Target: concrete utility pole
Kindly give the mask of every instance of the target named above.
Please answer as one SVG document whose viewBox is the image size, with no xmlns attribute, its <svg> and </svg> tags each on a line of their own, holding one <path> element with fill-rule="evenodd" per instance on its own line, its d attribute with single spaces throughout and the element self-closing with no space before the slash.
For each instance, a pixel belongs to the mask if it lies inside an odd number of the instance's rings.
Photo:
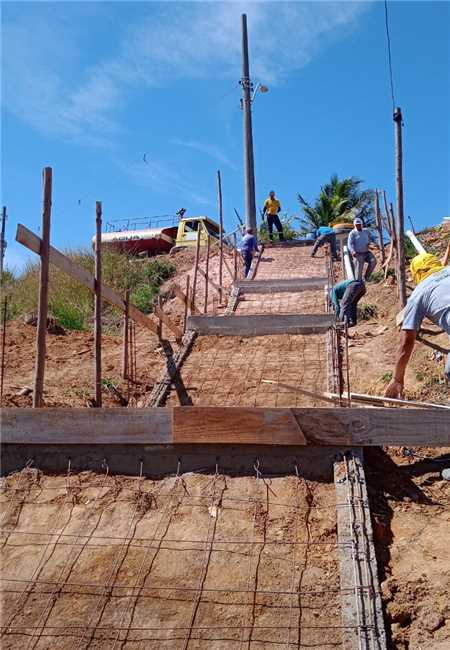
<svg viewBox="0 0 450 650">
<path fill-rule="evenodd" d="M 396 150 L 396 182 L 397 204 L 397 222 L 396 226 L 397 242 L 397 252 L 399 301 L 401 309 L 405 306 L 407 301 L 406 290 L 405 249 L 404 248 L 404 222 L 403 199 L 403 184 L 402 139 L 402 117 L 401 108 L 397 107 L 394 113 Z"/>
<path fill-rule="evenodd" d="M 255 183 L 254 172 L 253 138 L 252 133 L 251 94 L 253 87 L 250 79 L 249 66 L 247 25 L 247 18 L 246 14 L 242 14 L 242 77 L 240 81 L 243 93 L 242 101 L 243 117 L 244 153 L 245 177 L 245 212 L 246 226 L 253 229 L 255 234 L 257 229 L 256 216 Z"/>
</svg>

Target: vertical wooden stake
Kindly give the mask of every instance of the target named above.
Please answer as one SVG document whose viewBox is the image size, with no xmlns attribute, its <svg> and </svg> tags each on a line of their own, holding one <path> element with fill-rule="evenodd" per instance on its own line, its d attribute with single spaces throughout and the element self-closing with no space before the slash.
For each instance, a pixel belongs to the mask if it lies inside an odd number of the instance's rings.
<svg viewBox="0 0 450 650">
<path fill-rule="evenodd" d="M 206 247 L 206 251 L 205 274 L 206 274 L 205 281 L 205 287 L 204 308 L 204 313 L 207 314 L 208 297 L 209 275 L 209 266 L 210 244 L 210 239 L 208 234 Z"/>
<path fill-rule="evenodd" d="M 186 300 L 184 304 L 184 313 L 183 326 L 183 330 L 184 334 L 186 332 L 186 328 L 188 313 L 188 309 L 190 302 L 190 278 L 189 273 L 186 277 Z"/>
<path fill-rule="evenodd" d="M 237 240 L 236 233 L 234 233 L 233 236 L 234 257 L 234 280 L 236 283 L 238 276 L 238 268 L 237 247 Z"/>
<path fill-rule="evenodd" d="M 158 335 L 161 340 L 163 333 L 163 323 L 161 319 L 162 318 L 158 318 Z M 157 299 L 157 304 L 160 310 L 162 310 L 163 306 L 162 302 L 162 298 L 160 294 L 158 294 Z"/>
<path fill-rule="evenodd" d="M 6 249 L 5 230 L 6 225 L 7 213 L 6 206 L 3 206 L 2 211 L 1 223 L 0 238 L 0 271 L 1 281 L 3 282 L 4 258 Z"/>
<path fill-rule="evenodd" d="M 43 171 L 43 205 L 41 235 L 42 240 L 40 254 L 39 299 L 38 310 L 36 345 L 36 361 L 34 379 L 33 404 L 35 408 L 42 406 L 42 402 L 44 382 L 45 367 L 48 302 L 49 264 L 50 228 L 51 211 L 52 189 L 52 168 L 46 167 Z"/>
<path fill-rule="evenodd" d="M 199 227 L 197 231 L 196 252 L 194 271 L 192 289 L 192 303 L 191 310 L 192 312 L 195 305 L 195 298 L 197 281 L 200 250 L 200 222 Z"/>
<path fill-rule="evenodd" d="M 398 265 L 399 306 L 402 308 L 406 305 L 407 298 L 406 293 L 406 278 L 405 259 L 404 236 L 403 188 L 403 165 L 402 142 L 402 115 L 400 107 L 397 107 L 394 114 L 396 141 L 396 179 L 397 201 L 397 243 Z"/>
<path fill-rule="evenodd" d="M 134 323 L 132 324 L 133 328 L 133 374 L 134 380 L 136 383 L 137 379 L 137 352 L 136 331 L 136 324 Z"/>
<path fill-rule="evenodd" d="M 375 216 L 376 226 L 378 234 L 379 246 L 381 254 L 382 265 L 385 261 L 385 253 L 383 235 L 383 231 L 381 215 L 380 209 L 379 202 L 378 190 L 375 190 Z"/>
<path fill-rule="evenodd" d="M 219 243 L 220 247 L 219 258 L 219 301 L 222 305 L 223 296 L 223 292 L 222 288 L 223 284 L 223 213 L 222 194 L 221 177 L 220 170 L 217 171 L 218 195 L 219 221 L 220 228 L 219 235 Z"/>
<path fill-rule="evenodd" d="M 129 300 L 130 292 L 131 291 L 127 290 L 125 298 L 125 310 L 123 318 L 123 329 L 122 370 L 122 375 L 123 379 L 128 379 L 129 353 Z"/>
<path fill-rule="evenodd" d="M 102 335 L 102 285 L 101 250 L 102 202 L 96 201 L 96 229 L 95 252 L 95 300 L 94 323 L 94 337 L 95 359 L 95 406 L 99 408 L 102 406 L 102 361 L 101 357 Z"/>
<path fill-rule="evenodd" d="M 0 390 L 0 406 L 3 406 L 3 389 L 4 385 L 5 365 L 6 334 L 7 312 L 8 300 L 8 296 L 5 296 L 4 301 L 2 319 L 2 342 L 1 346 L 2 350 L 1 365 Z"/>
</svg>

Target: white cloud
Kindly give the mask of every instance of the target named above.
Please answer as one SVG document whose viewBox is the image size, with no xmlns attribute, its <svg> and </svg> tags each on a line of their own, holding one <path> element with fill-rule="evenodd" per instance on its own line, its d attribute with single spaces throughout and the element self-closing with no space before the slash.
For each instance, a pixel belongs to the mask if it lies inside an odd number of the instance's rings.
<svg viewBox="0 0 450 650">
<path fill-rule="evenodd" d="M 110 142 L 119 129 L 117 111 L 125 104 L 129 90 L 144 84 L 168 86 L 179 78 L 239 78 L 241 53 L 240 30 L 241 13 L 246 12 L 248 17 L 252 77 L 273 85 L 282 82 L 294 71 L 305 66 L 317 52 L 335 39 L 344 37 L 367 7 L 367 2 L 224 2 L 136 3 L 129 22 L 118 36 L 111 19 L 111 45 L 107 56 L 95 61 L 86 62 L 83 53 L 89 47 L 86 12 L 98 11 L 87 3 L 62 4 L 26 5 L 3 24 L 3 86 L 3 100 L 7 109 L 37 130 L 94 144 Z M 114 18 L 114 3 L 107 3 L 108 11 Z M 133 13 L 139 16 L 133 24 Z"/>
<path fill-rule="evenodd" d="M 198 191 L 193 182 L 188 180 L 185 176 L 179 173 L 165 163 L 147 158 L 147 162 L 128 162 L 124 160 L 116 160 L 116 163 L 122 171 L 132 178 L 136 184 L 147 189 L 155 192 L 172 193 L 179 193 L 183 195 L 185 199 L 201 206 L 211 206 L 215 204 L 212 198 Z"/>
<path fill-rule="evenodd" d="M 214 159 L 233 170 L 238 171 L 238 166 L 229 159 L 217 146 L 196 141 L 191 140 L 187 141 L 179 139 L 172 139 L 170 143 L 180 146 L 195 150 L 204 153 Z"/>
</svg>

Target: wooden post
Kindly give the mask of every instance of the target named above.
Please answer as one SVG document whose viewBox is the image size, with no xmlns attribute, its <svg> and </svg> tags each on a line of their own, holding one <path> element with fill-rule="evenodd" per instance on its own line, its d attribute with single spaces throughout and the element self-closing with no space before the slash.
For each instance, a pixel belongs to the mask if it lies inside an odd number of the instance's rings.
<svg viewBox="0 0 450 650">
<path fill-rule="evenodd" d="M 210 246 L 210 242 L 209 235 L 208 235 L 206 247 L 206 252 L 205 275 L 205 287 L 204 310 L 205 315 L 207 313 L 208 297 L 209 274 L 209 262 Z"/>
<path fill-rule="evenodd" d="M 197 231 L 196 252 L 193 280 L 192 287 L 192 305 L 195 305 L 195 298 L 197 281 L 200 249 L 200 223 Z M 191 306 L 191 312 L 193 309 Z"/>
<path fill-rule="evenodd" d="M 190 278 L 189 273 L 186 277 L 186 300 L 184 303 L 184 310 L 183 329 L 183 333 L 187 332 L 186 331 L 186 327 L 188 314 L 188 309 L 190 301 Z"/>
<path fill-rule="evenodd" d="M 46 167 L 43 171 L 43 201 L 42 224 L 41 230 L 42 240 L 40 251 L 39 301 L 38 306 L 37 331 L 36 342 L 36 361 L 34 378 L 33 407 L 36 408 L 42 406 L 42 402 L 44 382 L 45 367 L 48 302 L 49 264 L 50 228 L 52 191 L 52 168 Z"/>
<path fill-rule="evenodd" d="M 125 296 L 125 310 L 123 318 L 123 333 L 122 366 L 122 375 L 123 379 L 128 379 L 129 353 L 129 300 L 130 292 L 128 289 Z"/>
<path fill-rule="evenodd" d="M 7 213 L 6 206 L 3 206 L 2 211 L 1 225 L 0 238 L 0 271 L 1 281 L 3 281 L 4 259 L 6 249 L 5 230 L 6 225 Z"/>
<path fill-rule="evenodd" d="M 101 254 L 101 237 L 102 215 L 102 202 L 96 201 L 96 229 L 95 252 L 95 299 L 94 322 L 94 337 L 95 359 L 95 406 L 99 408 L 102 406 L 102 361 L 101 357 L 102 335 L 102 283 Z"/>
<path fill-rule="evenodd" d="M 219 254 L 219 284 L 221 288 L 223 284 L 223 213 L 222 194 L 221 177 L 220 170 L 217 171 L 218 195 L 219 221 L 220 226 L 219 237 L 219 243 L 220 247 Z M 222 305 L 223 296 L 222 287 L 219 291 L 219 301 Z"/>
<path fill-rule="evenodd" d="M 397 107 L 394 114 L 396 141 L 396 180 L 397 202 L 397 225 L 396 229 L 397 239 L 398 286 L 399 288 L 399 302 L 401 309 L 405 306 L 407 301 L 406 290 L 405 250 L 404 245 L 404 222 L 403 199 L 403 167 L 402 144 L 402 115 L 400 107 Z"/>
<path fill-rule="evenodd" d="M 375 190 L 375 218 L 378 235 L 379 245 L 381 255 L 382 265 L 385 261 L 385 253 L 383 235 L 383 231 L 381 215 L 380 209 L 379 202 L 378 190 Z"/>
<path fill-rule="evenodd" d="M 158 335 L 161 340 L 163 333 L 163 328 L 162 330 L 163 324 L 162 320 L 158 315 Z M 163 307 L 162 301 L 162 298 L 160 294 L 158 294 L 157 299 L 157 306 L 158 306 L 161 311 Z"/>
<path fill-rule="evenodd" d="M 237 248 L 237 240 L 236 233 L 233 233 L 233 243 L 234 263 L 234 281 L 237 281 L 238 275 L 238 269 Z"/>
<path fill-rule="evenodd" d="M 1 365 L 0 390 L 0 405 L 3 406 L 3 389 L 4 385 L 5 365 L 6 334 L 7 313 L 8 301 L 8 296 L 5 296 L 4 301 L 3 307 L 2 322 L 2 342 L 1 346 L 2 350 Z"/>
</svg>

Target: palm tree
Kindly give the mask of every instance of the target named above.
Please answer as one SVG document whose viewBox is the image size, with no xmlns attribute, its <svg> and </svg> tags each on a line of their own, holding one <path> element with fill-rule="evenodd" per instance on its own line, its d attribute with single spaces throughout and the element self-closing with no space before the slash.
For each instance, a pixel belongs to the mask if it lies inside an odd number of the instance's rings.
<svg viewBox="0 0 450 650">
<path fill-rule="evenodd" d="M 304 216 L 301 220 L 302 229 L 306 231 L 337 222 L 350 222 L 357 216 L 362 218 L 366 226 L 373 225 L 374 220 L 373 209 L 373 190 L 361 190 L 360 186 L 363 181 L 355 177 L 346 178 L 340 181 L 337 175 L 333 175 L 328 183 L 322 187 L 319 196 L 312 207 L 299 193 L 298 197 Z"/>
</svg>

